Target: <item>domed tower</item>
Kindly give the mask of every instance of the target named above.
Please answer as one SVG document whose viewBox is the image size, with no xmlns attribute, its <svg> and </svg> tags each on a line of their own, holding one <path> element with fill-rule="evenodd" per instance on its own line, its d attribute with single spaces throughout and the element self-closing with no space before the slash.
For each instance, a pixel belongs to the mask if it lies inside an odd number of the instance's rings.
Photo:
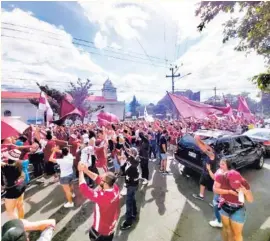
<svg viewBox="0 0 270 241">
<path fill-rule="evenodd" d="M 110 99 L 117 100 L 117 90 L 113 85 L 113 84 L 110 79 L 107 79 L 103 85 L 102 92 L 102 96 L 106 99 Z"/>
</svg>

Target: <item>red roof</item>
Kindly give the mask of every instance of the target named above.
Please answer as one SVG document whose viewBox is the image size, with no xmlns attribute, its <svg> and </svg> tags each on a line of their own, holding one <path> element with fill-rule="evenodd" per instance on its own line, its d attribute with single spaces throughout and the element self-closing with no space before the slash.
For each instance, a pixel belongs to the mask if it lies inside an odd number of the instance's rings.
<svg viewBox="0 0 270 241">
<path fill-rule="evenodd" d="M 34 92 L 14 92 L 6 91 L 2 91 L 1 94 L 1 98 L 4 99 L 23 99 L 34 98 L 38 98 L 40 97 L 40 93 Z"/>
<path fill-rule="evenodd" d="M 2 97 L 0 98 L 5 99 L 23 99 L 34 98 L 38 98 L 40 97 L 40 93 L 32 92 L 18 92 L 2 91 L 1 93 Z M 115 101 L 118 101 L 115 99 L 106 99 L 102 96 L 94 96 L 92 95 L 87 98 L 88 101 L 97 102 Z M 66 96 L 69 101 L 72 101 L 72 97 L 68 94 Z"/>
</svg>

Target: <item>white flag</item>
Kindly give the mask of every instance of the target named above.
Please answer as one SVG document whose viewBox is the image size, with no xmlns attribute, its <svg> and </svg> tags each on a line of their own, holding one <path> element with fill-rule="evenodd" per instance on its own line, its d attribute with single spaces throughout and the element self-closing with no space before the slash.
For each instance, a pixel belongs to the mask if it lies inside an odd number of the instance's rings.
<svg viewBox="0 0 270 241">
<path fill-rule="evenodd" d="M 48 122 L 53 120 L 53 112 L 46 96 L 44 92 L 42 92 L 40 93 L 39 104 L 38 109 L 44 111 L 46 111 L 46 115 L 47 121 Z"/>
</svg>

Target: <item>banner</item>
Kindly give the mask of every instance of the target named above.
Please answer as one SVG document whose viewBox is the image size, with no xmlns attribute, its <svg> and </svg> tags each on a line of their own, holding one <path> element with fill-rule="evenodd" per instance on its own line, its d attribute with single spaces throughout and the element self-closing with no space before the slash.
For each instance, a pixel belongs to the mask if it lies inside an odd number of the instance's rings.
<svg viewBox="0 0 270 241">
<path fill-rule="evenodd" d="M 230 106 L 224 107 L 218 107 L 209 105 L 194 101 L 190 100 L 184 96 L 180 96 L 168 93 L 169 96 L 179 113 L 183 118 L 186 118 L 193 117 L 197 119 L 203 119 L 209 116 L 209 115 L 218 114 L 227 114 L 231 111 L 231 107 Z"/>
</svg>

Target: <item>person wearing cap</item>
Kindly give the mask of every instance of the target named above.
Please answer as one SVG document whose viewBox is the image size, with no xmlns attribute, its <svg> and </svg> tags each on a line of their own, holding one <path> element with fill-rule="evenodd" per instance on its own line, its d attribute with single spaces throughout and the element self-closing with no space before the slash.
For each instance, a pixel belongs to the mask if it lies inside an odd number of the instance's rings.
<svg viewBox="0 0 270 241">
<path fill-rule="evenodd" d="M 55 147 L 52 149 L 52 153 L 49 159 L 49 161 L 53 163 L 57 163 L 60 167 L 60 183 L 62 186 L 65 193 L 66 198 L 68 202 L 64 204 L 65 209 L 66 208 L 70 208 L 74 207 L 74 203 L 72 199 L 73 197 L 74 199 L 75 195 L 73 192 L 73 183 L 72 183 L 74 178 L 73 167 L 73 161 L 74 157 L 69 153 L 69 149 L 67 147 L 63 147 L 61 151 L 57 148 L 59 147 Z M 61 153 L 62 157 L 63 158 L 54 158 L 54 157 L 56 153 Z"/>
<path fill-rule="evenodd" d="M 2 228 L 2 235 L 1 240 L 4 241 L 14 241 L 12 240 L 21 241 L 29 241 L 28 237 L 26 232 L 36 231 L 40 231 L 42 232 L 38 240 L 36 241 L 49 241 L 52 239 L 54 228 L 55 230 L 56 221 L 53 219 L 37 221 L 30 221 L 23 219 L 14 219 L 5 223 Z"/>
<path fill-rule="evenodd" d="M 111 172 L 106 172 L 100 176 L 88 170 L 87 166 L 80 162 L 78 166 L 79 174 L 79 187 L 82 194 L 87 198 L 95 203 L 94 218 L 93 226 L 89 229 L 89 237 L 91 241 L 112 241 L 113 239 L 116 226 L 119 217 L 120 211 L 120 200 L 119 187 L 115 184 L 116 176 Z M 84 176 L 85 173 L 87 175 L 99 185 L 95 190 L 87 186 Z"/>
<path fill-rule="evenodd" d="M 20 161 L 21 152 L 17 149 L 13 149 L 6 153 L 5 154 L 6 162 L 1 162 L 1 170 L 4 176 L 6 194 L 5 195 L 5 206 L 7 214 L 10 219 L 18 218 L 24 218 L 24 207 L 23 203 L 24 193 L 26 188 L 26 184 L 24 180 L 24 175 L 22 171 L 22 165 Z M 18 212 L 17 215 L 16 208 Z"/>
<path fill-rule="evenodd" d="M 234 170 L 230 170 L 223 175 L 217 175 L 215 179 L 213 190 L 215 193 L 220 195 L 220 199 L 219 204 L 222 223 L 223 224 L 222 235 L 224 241 L 232 241 L 230 240 L 239 241 L 243 241 L 242 233 L 244 224 L 246 219 L 246 210 L 244 204 L 245 201 L 249 202 L 253 202 L 253 196 L 248 183 L 241 175 L 240 173 Z"/>
<path fill-rule="evenodd" d="M 126 172 L 125 181 L 127 191 L 126 196 L 126 209 L 125 220 L 121 225 L 120 229 L 125 230 L 131 228 L 133 223 L 137 216 L 136 195 L 136 191 L 138 190 L 139 180 L 139 162 L 140 162 L 137 149 L 136 148 L 132 148 L 129 150 L 127 150 L 128 156 L 125 165 L 125 174 Z"/>
</svg>

